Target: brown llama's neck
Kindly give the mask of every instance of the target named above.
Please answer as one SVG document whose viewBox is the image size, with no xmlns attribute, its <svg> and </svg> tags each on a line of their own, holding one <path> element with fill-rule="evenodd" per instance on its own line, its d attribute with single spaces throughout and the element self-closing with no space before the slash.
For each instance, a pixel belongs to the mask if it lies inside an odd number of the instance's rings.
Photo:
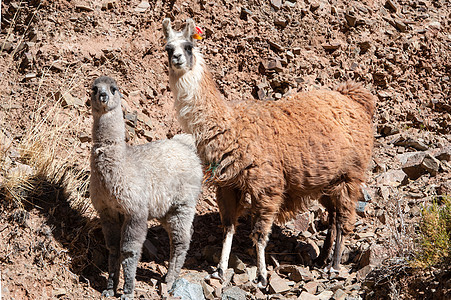
<svg viewBox="0 0 451 300">
<path fill-rule="evenodd" d="M 229 129 L 233 114 L 226 102 L 222 99 L 210 72 L 208 70 L 201 55 L 198 52 L 195 57 L 195 64 L 191 70 L 182 74 L 178 74 L 174 71 L 170 71 L 170 85 L 174 95 L 175 101 L 174 105 L 176 110 L 178 119 L 183 129 L 187 132 L 193 134 L 198 145 L 204 141 L 213 137 L 218 133 Z"/>
</svg>

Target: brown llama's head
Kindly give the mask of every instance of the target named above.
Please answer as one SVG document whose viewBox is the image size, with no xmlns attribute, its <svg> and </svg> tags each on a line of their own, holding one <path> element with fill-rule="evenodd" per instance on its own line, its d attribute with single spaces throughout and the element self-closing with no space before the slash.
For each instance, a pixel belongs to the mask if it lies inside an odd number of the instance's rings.
<svg viewBox="0 0 451 300">
<path fill-rule="evenodd" d="M 92 109 L 93 113 L 102 114 L 112 110 L 121 105 L 121 98 L 122 96 L 118 89 L 116 81 L 112 77 L 103 76 L 98 78 L 94 81 L 92 86 L 91 101 Z"/>
<path fill-rule="evenodd" d="M 191 19 L 187 19 L 185 27 L 182 31 L 178 32 L 173 30 L 171 26 L 171 22 L 169 18 L 165 18 L 163 22 L 163 30 L 167 43 L 164 49 L 168 52 L 169 67 L 171 71 L 179 73 L 183 73 L 188 71 L 192 69 L 194 64 L 194 56 L 193 52 L 195 49 L 195 45 L 193 37 L 194 32 L 195 28 L 195 22 Z"/>
</svg>

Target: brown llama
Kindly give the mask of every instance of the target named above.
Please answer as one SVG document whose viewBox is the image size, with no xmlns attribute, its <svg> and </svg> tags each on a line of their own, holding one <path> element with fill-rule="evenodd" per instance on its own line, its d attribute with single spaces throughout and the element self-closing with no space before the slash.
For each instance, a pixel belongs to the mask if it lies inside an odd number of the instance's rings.
<svg viewBox="0 0 451 300">
<path fill-rule="evenodd" d="M 324 245 L 317 260 L 318 264 L 324 265 L 329 258 L 335 241 L 333 255 L 328 270 L 338 270 L 341 259 L 343 240 L 354 229 L 356 201 L 362 196 L 361 185 L 365 180 L 365 174 L 371 155 L 373 142 L 372 117 L 374 106 L 372 94 L 359 84 L 349 82 L 340 86 L 334 91 L 319 90 L 294 94 L 278 101 L 258 101 L 250 99 L 232 107 L 222 99 L 200 53 L 194 44 L 193 35 L 195 26 L 193 20 L 188 19 L 182 32 L 173 31 L 169 19 L 164 19 L 163 25 L 169 62 L 169 79 L 174 98 L 178 120 L 185 131 L 194 135 L 199 155 L 212 174 L 212 180 L 217 189 L 217 201 L 225 235 L 220 261 L 215 275 L 221 277 L 227 268 L 234 233 L 238 218 L 243 212 L 246 192 L 251 196 L 252 236 L 257 252 L 258 283 L 260 287 L 267 285 L 267 274 L 264 253 L 273 222 L 283 223 L 311 205 L 312 200 L 317 199 L 328 210 L 329 228 Z"/>
</svg>

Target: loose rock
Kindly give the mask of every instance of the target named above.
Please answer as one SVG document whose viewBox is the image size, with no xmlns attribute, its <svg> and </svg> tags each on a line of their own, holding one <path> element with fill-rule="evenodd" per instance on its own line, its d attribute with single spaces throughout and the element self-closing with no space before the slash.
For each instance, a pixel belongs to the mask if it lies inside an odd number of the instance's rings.
<svg viewBox="0 0 451 300">
<path fill-rule="evenodd" d="M 300 300 L 317 300 L 321 299 L 319 297 L 305 291 L 303 291 L 297 299 Z"/>
<path fill-rule="evenodd" d="M 440 163 L 437 159 L 433 157 L 429 154 L 425 152 L 417 152 L 413 153 L 408 153 L 399 157 L 402 164 L 402 169 L 411 179 L 415 180 L 419 178 L 422 174 L 428 173 L 432 175 L 436 175 L 439 169 Z"/>
<path fill-rule="evenodd" d="M 408 182 L 407 175 L 403 170 L 391 170 L 386 172 L 385 172 L 378 176 L 376 179 L 377 184 L 380 185 L 395 187 L 405 184 Z"/>
<path fill-rule="evenodd" d="M 142 13 L 146 11 L 146 10 L 150 8 L 150 5 L 148 1 L 142 1 L 134 10 L 135 12 Z"/>
<path fill-rule="evenodd" d="M 73 96 L 69 93 L 68 92 L 64 93 L 59 92 L 57 93 L 56 93 L 55 97 L 57 101 L 61 101 L 61 105 L 64 107 L 80 107 L 84 106 L 84 102 L 81 100 Z"/>
<path fill-rule="evenodd" d="M 284 279 L 283 279 L 275 273 L 273 273 L 269 281 L 269 286 L 272 293 L 282 293 L 287 291 L 291 289 L 290 288 Z"/>
<path fill-rule="evenodd" d="M 214 293 L 213 295 L 215 288 L 211 286 L 206 283 L 205 281 L 201 281 L 201 284 L 205 298 L 209 300 L 213 300 L 215 298 Z"/>
<path fill-rule="evenodd" d="M 221 296 L 221 300 L 246 300 L 246 292 L 239 288 L 239 287 L 234 286 L 232 287 L 228 287 L 224 289 Z"/>
<path fill-rule="evenodd" d="M 364 251 L 360 260 L 360 266 L 363 267 L 370 265 L 378 265 L 382 263 L 384 259 L 388 258 L 389 256 L 388 249 L 385 247 L 381 245 L 377 244 L 373 244 L 365 251 Z"/>
<path fill-rule="evenodd" d="M 174 283 L 172 289 L 168 292 L 170 292 L 171 296 L 177 297 L 181 297 L 182 299 L 191 300 L 200 300 L 205 299 L 202 286 L 198 284 L 192 283 L 183 278 L 178 278 Z"/>
</svg>

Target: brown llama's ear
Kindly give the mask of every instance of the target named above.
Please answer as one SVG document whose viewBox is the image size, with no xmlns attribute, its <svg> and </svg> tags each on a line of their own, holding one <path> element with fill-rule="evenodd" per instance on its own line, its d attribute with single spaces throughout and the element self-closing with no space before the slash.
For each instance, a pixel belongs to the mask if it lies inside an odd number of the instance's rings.
<svg viewBox="0 0 451 300">
<path fill-rule="evenodd" d="M 170 18 L 165 18 L 163 21 L 162 26 L 163 24 L 163 32 L 167 41 L 174 36 L 174 32 L 171 25 L 171 22 Z"/>
<path fill-rule="evenodd" d="M 189 18 L 186 20 L 186 24 L 185 27 L 183 31 L 183 35 L 185 39 L 191 42 L 194 42 L 193 36 L 195 28 L 195 24 L 193 20 L 194 19 Z"/>
</svg>

